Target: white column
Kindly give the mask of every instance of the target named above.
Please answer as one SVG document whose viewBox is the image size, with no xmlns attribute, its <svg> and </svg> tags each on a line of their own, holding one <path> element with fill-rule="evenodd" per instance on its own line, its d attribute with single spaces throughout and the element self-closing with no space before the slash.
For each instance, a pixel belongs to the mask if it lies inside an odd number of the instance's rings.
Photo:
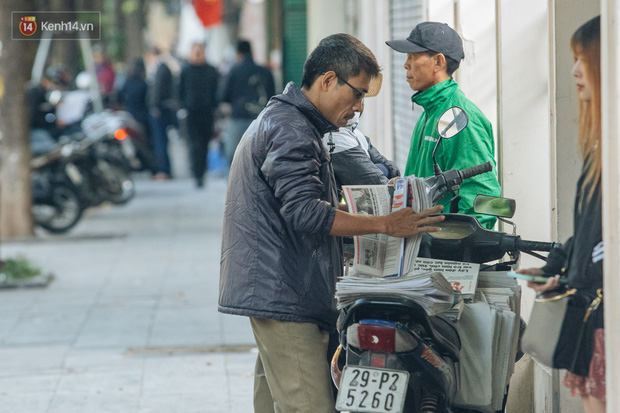
<svg viewBox="0 0 620 413">
<path fill-rule="evenodd" d="M 389 159 L 394 159 L 391 118 L 391 99 L 390 87 L 391 81 L 389 48 L 385 43 L 390 37 L 389 2 L 381 2 L 362 0 L 357 3 L 357 12 L 358 20 L 357 25 L 358 33 L 351 33 L 362 41 L 373 53 L 382 69 L 383 79 L 382 90 L 378 96 L 366 99 L 364 112 L 360 124 L 360 130 L 371 139 L 374 146 L 385 156 Z"/>
<path fill-rule="evenodd" d="M 332 34 L 346 32 L 345 11 L 345 0 L 307 0 L 307 47 L 308 53 L 314 49 L 322 39 Z"/>
<path fill-rule="evenodd" d="M 620 110 L 620 52 L 618 44 L 620 37 L 620 0 L 601 0 L 602 25 L 601 30 L 602 84 L 602 126 L 603 176 L 603 236 L 605 248 L 604 273 L 605 330 L 607 395 L 607 413 L 617 412 L 620 407 L 620 350 L 620 282 L 620 206 L 619 175 L 620 145 L 618 141 Z"/>
</svg>

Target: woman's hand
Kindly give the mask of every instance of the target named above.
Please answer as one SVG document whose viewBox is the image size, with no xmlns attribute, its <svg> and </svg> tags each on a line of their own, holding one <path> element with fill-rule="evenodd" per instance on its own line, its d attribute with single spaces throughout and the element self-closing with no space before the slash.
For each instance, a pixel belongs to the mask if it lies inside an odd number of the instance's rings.
<svg viewBox="0 0 620 413">
<path fill-rule="evenodd" d="M 533 289 L 538 292 L 536 293 L 541 293 L 555 289 L 559 286 L 559 275 L 548 278 L 547 282 L 543 283 L 528 281 L 527 286 Z M 540 276 L 545 275 L 541 268 L 530 268 L 528 269 L 520 269 L 514 272 L 526 275 L 536 276 Z"/>
</svg>

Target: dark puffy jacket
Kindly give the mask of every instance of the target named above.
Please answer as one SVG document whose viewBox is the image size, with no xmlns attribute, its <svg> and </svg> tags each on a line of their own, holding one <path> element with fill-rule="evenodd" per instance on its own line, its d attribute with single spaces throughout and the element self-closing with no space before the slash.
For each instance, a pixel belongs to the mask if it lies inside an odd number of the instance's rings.
<svg viewBox="0 0 620 413">
<path fill-rule="evenodd" d="M 337 201 L 336 187 L 329 155 L 322 141 L 322 135 L 337 128 L 323 116 L 293 83 L 288 83 L 284 93 L 273 97 L 265 109 L 246 131 L 236 151 L 229 175 L 224 218 L 220 278 L 219 312 L 286 321 L 314 323 L 327 330 L 334 330 L 336 315 L 334 297 L 336 278 L 342 274 L 342 256 L 341 239 L 329 235 L 335 216 Z"/>
<path fill-rule="evenodd" d="M 268 68 L 255 64 L 251 56 L 246 56 L 242 61 L 234 65 L 231 69 L 225 80 L 220 101 L 230 103 L 232 107 L 232 111 L 231 115 L 233 118 L 248 119 L 253 119 L 257 116 L 256 105 L 262 108 L 275 93 L 274 77 Z"/>
</svg>

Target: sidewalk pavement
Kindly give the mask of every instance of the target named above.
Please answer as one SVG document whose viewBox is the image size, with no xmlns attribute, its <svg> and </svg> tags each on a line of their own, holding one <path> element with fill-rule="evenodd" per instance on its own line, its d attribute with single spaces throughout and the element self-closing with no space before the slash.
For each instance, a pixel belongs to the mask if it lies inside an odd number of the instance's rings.
<svg viewBox="0 0 620 413">
<path fill-rule="evenodd" d="M 22 254 L 56 277 L 46 288 L 0 289 L 0 413 L 133 413 L 196 413 L 200 412 L 239 413 L 252 412 L 253 371 L 256 353 L 248 318 L 223 315 L 217 312 L 221 229 L 226 183 L 223 178 L 208 178 L 204 189 L 197 190 L 189 178 L 156 183 L 144 177 L 136 179 L 137 196 L 126 205 L 101 207 L 87 211 L 82 221 L 66 235 L 53 236 L 40 232 L 35 239 L 3 242 L 0 246 L 0 257 L 9 258 Z"/>
</svg>

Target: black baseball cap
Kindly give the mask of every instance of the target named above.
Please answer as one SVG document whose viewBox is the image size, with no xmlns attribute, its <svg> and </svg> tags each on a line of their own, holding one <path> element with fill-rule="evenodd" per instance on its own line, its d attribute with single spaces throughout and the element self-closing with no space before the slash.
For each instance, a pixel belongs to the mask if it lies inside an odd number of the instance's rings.
<svg viewBox="0 0 620 413">
<path fill-rule="evenodd" d="M 424 22 L 418 24 L 412 31 L 407 39 L 386 41 L 386 44 L 396 51 L 403 53 L 416 53 L 430 50 L 441 53 L 446 56 L 451 58 L 458 62 L 464 58 L 463 45 L 462 40 L 458 33 L 446 24 L 437 22 Z"/>
</svg>

